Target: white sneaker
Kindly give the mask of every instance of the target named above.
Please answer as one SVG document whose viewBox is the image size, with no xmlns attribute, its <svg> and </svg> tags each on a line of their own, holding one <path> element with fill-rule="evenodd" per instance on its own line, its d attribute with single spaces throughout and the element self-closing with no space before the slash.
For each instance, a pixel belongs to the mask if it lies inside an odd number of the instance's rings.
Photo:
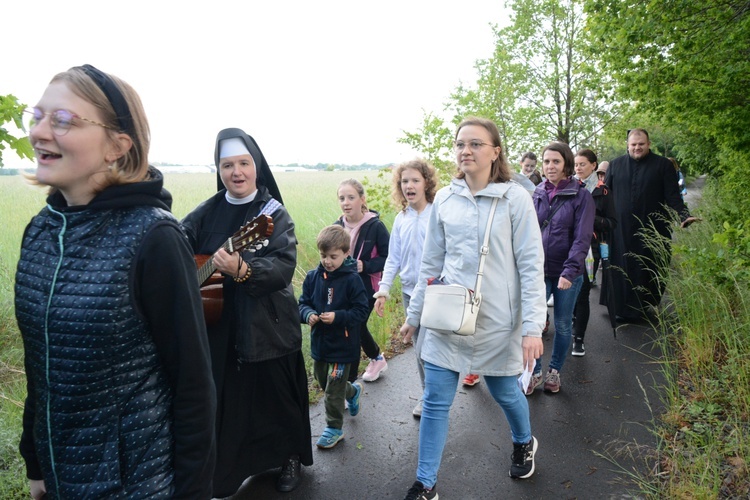
<svg viewBox="0 0 750 500">
<path fill-rule="evenodd" d="M 371 382 L 377 380 L 382 372 L 386 371 L 388 367 L 387 362 L 382 354 L 375 359 L 371 359 L 363 375 L 363 380 L 367 382 Z"/>
<path fill-rule="evenodd" d="M 423 409 L 423 400 L 420 399 L 417 404 L 414 408 L 412 414 L 415 418 L 421 418 Z"/>
<path fill-rule="evenodd" d="M 547 302 L 548 307 L 553 307 L 554 305 L 554 294 L 553 296 L 552 294 Z"/>
</svg>

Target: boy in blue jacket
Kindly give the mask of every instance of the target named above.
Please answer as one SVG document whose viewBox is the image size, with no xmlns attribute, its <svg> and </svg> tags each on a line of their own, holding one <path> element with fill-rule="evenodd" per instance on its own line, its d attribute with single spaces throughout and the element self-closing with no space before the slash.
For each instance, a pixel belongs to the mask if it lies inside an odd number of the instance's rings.
<svg viewBox="0 0 750 500">
<path fill-rule="evenodd" d="M 363 283 L 357 272 L 356 261 L 347 255 L 350 247 L 350 236 L 342 226 L 333 225 L 323 228 L 316 240 L 321 259 L 320 265 L 307 273 L 299 301 L 300 321 L 311 326 L 311 354 L 314 361 L 313 368 L 314 376 L 325 393 L 326 427 L 316 444 L 320 448 L 333 448 L 343 437 L 343 425 L 344 403 L 346 399 L 350 415 L 355 416 L 359 412 L 362 384 L 347 381 L 351 366 L 360 357 L 360 325 L 366 321 L 369 315 L 369 304 Z"/>
</svg>

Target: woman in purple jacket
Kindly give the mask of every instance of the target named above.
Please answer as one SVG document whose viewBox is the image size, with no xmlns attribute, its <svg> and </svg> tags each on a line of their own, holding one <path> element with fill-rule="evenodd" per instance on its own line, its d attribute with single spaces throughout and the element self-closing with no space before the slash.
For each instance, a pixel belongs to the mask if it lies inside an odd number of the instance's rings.
<svg viewBox="0 0 750 500">
<path fill-rule="evenodd" d="M 571 344 L 572 316 L 577 297 L 582 284 L 585 271 L 585 259 L 591 243 L 595 210 L 595 206 L 592 196 L 581 182 L 574 178 L 574 155 L 567 144 L 560 142 L 552 142 L 543 151 L 542 165 L 546 181 L 536 187 L 533 198 L 542 235 L 545 258 L 544 269 L 547 298 L 554 295 L 554 316 L 555 334 L 552 354 L 546 376 L 542 375 L 541 357 L 537 359 L 532 379 L 525 394 L 530 395 L 544 380 L 544 390 L 553 393 L 559 392 L 561 386 L 560 373 Z"/>
</svg>

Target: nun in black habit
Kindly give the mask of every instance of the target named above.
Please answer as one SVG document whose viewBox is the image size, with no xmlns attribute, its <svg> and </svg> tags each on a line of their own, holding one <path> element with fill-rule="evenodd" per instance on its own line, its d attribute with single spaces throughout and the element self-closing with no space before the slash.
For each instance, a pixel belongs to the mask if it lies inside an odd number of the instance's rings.
<svg viewBox="0 0 750 500">
<path fill-rule="evenodd" d="M 276 487 L 281 491 L 292 491 L 300 482 L 300 464 L 312 465 L 312 454 L 306 371 L 303 358 L 298 308 L 293 292 L 292 279 L 296 266 L 296 240 L 293 222 L 282 203 L 282 198 L 268 164 L 254 139 L 240 129 L 230 128 L 219 132 L 216 142 L 215 158 L 219 191 L 188 214 L 182 223 L 195 254 L 212 254 L 214 266 L 223 274 L 223 309 L 218 324 L 208 326 L 213 374 L 218 396 L 217 427 L 217 460 L 214 478 L 214 497 L 225 497 L 234 494 L 247 477 L 271 469 L 283 467 Z M 266 246 L 256 251 L 228 252 L 220 247 L 241 227 L 262 213 L 273 217 L 273 231 Z"/>
</svg>

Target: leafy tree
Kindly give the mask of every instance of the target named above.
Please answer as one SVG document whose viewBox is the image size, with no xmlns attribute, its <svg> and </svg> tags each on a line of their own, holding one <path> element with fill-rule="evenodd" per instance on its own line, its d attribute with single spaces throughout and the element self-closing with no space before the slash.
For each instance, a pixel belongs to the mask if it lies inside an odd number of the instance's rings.
<svg viewBox="0 0 750 500">
<path fill-rule="evenodd" d="M 410 145 L 414 149 L 420 151 L 426 160 L 434 166 L 439 176 L 442 185 L 448 184 L 455 169 L 455 162 L 446 159 L 452 157 L 452 143 L 453 139 L 452 132 L 442 119 L 432 113 L 424 113 L 422 127 L 416 132 L 405 132 L 405 136 L 399 139 L 399 142 Z"/>
<path fill-rule="evenodd" d="M 597 141 L 604 127 L 620 114 L 620 103 L 615 99 L 611 79 L 599 71 L 597 58 L 591 56 L 582 0 L 514 0 L 507 3 L 513 12 L 510 25 L 501 29 L 495 26 L 495 49 L 491 58 L 477 61 L 475 65 L 478 75 L 475 86 L 459 85 L 451 95 L 445 109 L 452 115 L 451 121 L 456 125 L 464 116 L 475 115 L 492 119 L 499 127 L 507 152 L 539 151 L 552 139 L 568 143 L 575 149 L 582 147 L 597 147 Z M 406 142 L 430 155 L 435 153 L 434 146 L 444 124 L 428 113 L 425 117 L 422 130 L 406 135 Z"/>
<path fill-rule="evenodd" d="M 510 25 L 503 29 L 495 28 L 496 46 L 493 58 L 476 64 L 480 74 L 478 89 L 484 107 L 489 97 L 496 112 L 489 117 L 496 121 L 505 133 L 509 151 L 538 151 L 552 139 L 570 144 L 573 149 L 586 146 L 595 147 L 597 138 L 606 124 L 610 123 L 619 113 L 618 103 L 613 97 L 611 80 L 599 71 L 597 58 L 593 57 L 585 27 L 586 23 L 582 0 L 513 0 L 508 5 L 514 10 Z"/>
<path fill-rule="evenodd" d="M 675 131 L 675 146 L 689 162 L 702 162 L 701 170 L 728 172 L 737 168 L 738 154 L 745 167 L 750 159 L 750 98 L 747 91 L 750 86 L 750 4 L 745 0 L 689 0 L 659 1 L 587 0 L 588 25 L 594 40 L 593 49 L 600 54 L 606 72 L 618 80 L 620 95 L 636 103 L 643 112 L 650 113 L 654 120 Z"/>
<path fill-rule="evenodd" d="M 3 152 L 7 145 L 18 154 L 19 157 L 24 158 L 33 159 L 33 150 L 27 136 L 16 137 L 7 130 L 4 125 L 10 122 L 14 123 L 16 128 L 20 130 L 25 130 L 22 121 L 22 116 L 25 106 L 19 102 L 13 95 L 0 96 L 0 168 L 3 168 Z"/>
</svg>

